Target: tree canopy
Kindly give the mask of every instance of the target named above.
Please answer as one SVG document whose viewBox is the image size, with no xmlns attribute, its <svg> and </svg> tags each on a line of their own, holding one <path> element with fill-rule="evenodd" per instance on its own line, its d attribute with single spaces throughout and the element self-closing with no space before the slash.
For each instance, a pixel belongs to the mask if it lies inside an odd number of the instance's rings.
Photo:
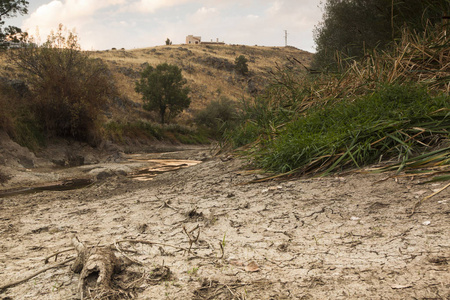
<svg viewBox="0 0 450 300">
<path fill-rule="evenodd" d="M 323 20 L 316 27 L 314 32 L 317 54 L 315 58 L 314 66 L 320 68 L 331 65 L 335 62 L 336 51 L 347 57 L 357 58 L 364 56 L 366 50 L 377 48 L 384 49 L 389 46 L 391 42 L 400 37 L 404 27 L 420 32 L 424 30 L 427 25 L 442 22 L 443 13 L 449 11 L 450 5 L 450 0 L 325 0 Z"/>
<path fill-rule="evenodd" d="M 4 19 L 14 17 L 18 14 L 24 15 L 28 13 L 27 7 L 29 3 L 25 0 L 0 0 L 0 41 L 4 40 L 6 36 L 12 36 L 18 33 L 22 32 L 20 28 L 14 26 L 10 26 L 3 28 L 5 24 Z"/>
<path fill-rule="evenodd" d="M 185 86 L 187 82 L 182 75 L 181 70 L 178 66 L 165 63 L 157 65 L 156 68 L 149 66 L 141 72 L 141 79 L 136 84 L 135 90 L 139 93 L 141 93 L 144 101 L 144 109 L 159 112 L 161 124 L 165 124 L 167 114 L 169 118 L 174 117 L 180 113 L 185 109 L 189 107 L 191 101 L 188 95 L 191 90 Z"/>
</svg>

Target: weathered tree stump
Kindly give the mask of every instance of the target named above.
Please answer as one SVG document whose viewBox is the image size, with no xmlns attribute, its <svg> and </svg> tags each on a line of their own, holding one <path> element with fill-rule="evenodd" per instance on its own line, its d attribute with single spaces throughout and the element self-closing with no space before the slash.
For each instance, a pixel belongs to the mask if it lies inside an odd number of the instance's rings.
<svg viewBox="0 0 450 300">
<path fill-rule="evenodd" d="M 112 292 L 111 285 L 112 276 L 116 272 L 120 272 L 122 264 L 120 259 L 117 258 L 110 247 L 86 247 L 75 235 L 72 239 L 72 243 L 76 250 L 78 255 L 71 268 L 73 272 L 80 273 L 80 277 L 78 287 L 78 291 L 82 300 L 84 297 L 88 288 L 94 290 L 98 293 L 106 294 Z"/>
</svg>

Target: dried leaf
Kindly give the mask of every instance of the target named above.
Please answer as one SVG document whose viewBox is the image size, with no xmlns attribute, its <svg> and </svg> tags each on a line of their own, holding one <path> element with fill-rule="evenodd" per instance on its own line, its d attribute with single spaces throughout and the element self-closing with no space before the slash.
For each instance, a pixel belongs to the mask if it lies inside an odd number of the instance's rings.
<svg viewBox="0 0 450 300">
<path fill-rule="evenodd" d="M 245 268 L 245 271 L 248 272 L 258 272 L 260 269 L 258 265 L 255 261 L 251 261 Z"/>
</svg>

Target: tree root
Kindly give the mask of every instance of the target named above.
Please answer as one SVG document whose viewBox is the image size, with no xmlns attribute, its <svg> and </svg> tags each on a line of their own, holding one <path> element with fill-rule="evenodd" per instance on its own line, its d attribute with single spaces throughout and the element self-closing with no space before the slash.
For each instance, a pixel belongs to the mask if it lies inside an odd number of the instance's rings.
<svg viewBox="0 0 450 300">
<path fill-rule="evenodd" d="M 71 240 L 73 247 L 62 250 L 48 256 L 44 260 L 46 265 L 51 258 L 55 257 L 55 262 L 60 254 L 75 250 L 77 253 L 77 257 L 71 257 L 61 262 L 44 268 L 22 279 L 6 284 L 0 286 L 0 293 L 9 288 L 21 284 L 38 275 L 51 269 L 62 267 L 73 261 L 71 269 L 74 273 L 79 273 L 78 292 L 81 299 L 89 298 L 94 299 L 116 299 L 129 298 L 128 287 L 134 285 L 133 281 L 124 291 L 122 288 L 113 288 L 112 279 L 114 274 L 121 272 L 125 266 L 125 261 L 129 260 L 132 263 L 145 267 L 144 264 L 126 255 L 124 252 L 136 253 L 136 251 L 121 248 L 120 243 L 140 243 L 150 245 L 156 245 L 175 248 L 179 251 L 183 251 L 187 254 L 200 259 L 218 259 L 211 257 L 203 257 L 196 254 L 192 251 L 192 245 L 198 242 L 200 234 L 200 227 L 198 226 L 190 230 L 186 229 L 183 225 L 183 230 L 189 240 L 189 248 L 185 248 L 174 245 L 143 240 L 124 239 L 115 241 L 113 245 L 107 245 L 87 246 L 74 235 Z M 160 276 L 153 277 L 143 276 L 140 280 L 146 280 L 150 282 L 157 282 L 169 278 L 171 273 L 169 268 L 162 266 L 161 269 L 156 268 L 150 273 L 155 275 L 161 273 Z M 116 249 L 125 259 L 119 258 L 113 253 Z M 224 254 L 222 243 L 219 243 L 222 256 L 219 259 L 223 258 Z"/>
<path fill-rule="evenodd" d="M 6 289 L 17 285 L 25 282 L 33 278 L 38 275 L 47 271 L 48 270 L 61 267 L 66 265 L 67 263 L 75 260 L 75 258 L 70 258 L 68 259 L 55 265 L 49 266 L 37 271 L 30 275 L 24 278 L 7 284 L 0 286 L 0 291 L 2 291 Z"/>
</svg>

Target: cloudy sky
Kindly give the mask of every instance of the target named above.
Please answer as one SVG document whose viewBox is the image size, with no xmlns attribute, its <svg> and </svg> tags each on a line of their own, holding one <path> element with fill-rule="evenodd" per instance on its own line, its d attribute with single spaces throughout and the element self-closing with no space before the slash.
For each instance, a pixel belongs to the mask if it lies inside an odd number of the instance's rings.
<svg viewBox="0 0 450 300">
<path fill-rule="evenodd" d="M 29 13 L 24 16 L 6 20 L 8 25 L 15 25 L 33 34 L 37 32 L 43 41 L 52 29 L 56 29 L 60 22 L 70 29 L 75 29 L 79 36 L 82 48 L 86 50 L 105 50 L 113 47 L 131 49 L 163 45 L 166 39 L 170 38 L 174 44 L 184 43 L 187 35 L 201 36 L 203 41 L 219 40 L 229 44 L 237 44 L 271 46 L 285 46 L 285 29 L 288 33 L 288 44 L 314 53 L 314 46 L 312 30 L 321 18 L 320 0 L 174 0 L 29 0 Z"/>
</svg>

